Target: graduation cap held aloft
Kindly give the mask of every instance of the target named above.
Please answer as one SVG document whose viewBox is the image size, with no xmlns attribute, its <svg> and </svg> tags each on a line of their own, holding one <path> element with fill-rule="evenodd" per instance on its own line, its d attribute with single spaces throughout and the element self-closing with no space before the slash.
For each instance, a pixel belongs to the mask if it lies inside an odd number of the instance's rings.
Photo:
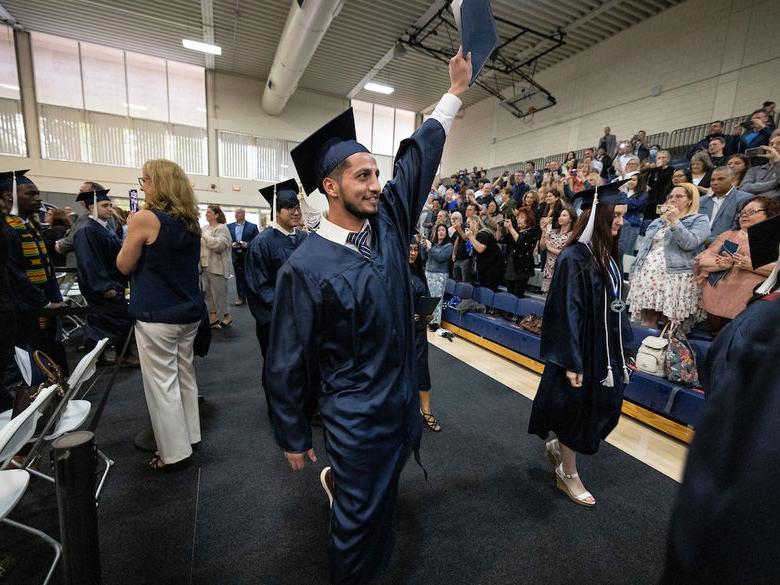
<svg viewBox="0 0 780 585">
<path fill-rule="evenodd" d="M 275 220 L 275 214 L 278 209 L 289 208 L 293 208 L 299 205 L 298 194 L 300 190 L 297 182 L 293 179 L 289 179 L 282 182 L 262 188 L 258 190 L 271 207 L 273 219 Z"/>
<path fill-rule="evenodd" d="M 24 170 L 8 171 L 0 173 L 0 192 L 10 191 L 12 194 L 12 207 L 10 211 L 10 215 L 18 215 L 18 203 L 17 186 L 25 184 L 33 184 L 32 180 L 25 176 L 29 169 Z"/>
<path fill-rule="evenodd" d="M 780 214 L 754 225 L 748 229 L 748 236 L 751 262 L 754 269 L 777 261 L 780 254 Z M 777 282 L 780 263 L 779 261 L 770 275 L 762 285 L 755 291 L 759 294 L 767 294 L 772 291 Z"/>
<path fill-rule="evenodd" d="M 317 189 L 324 193 L 322 182 L 332 170 L 351 155 L 362 152 L 369 153 L 369 149 L 357 142 L 353 109 L 350 108 L 327 123 L 291 150 L 290 154 L 302 184 L 304 192 L 307 195 Z"/>
<path fill-rule="evenodd" d="M 464 57 L 470 52 L 472 61 L 472 76 L 470 86 L 476 81 L 482 69 L 498 46 L 500 41 L 489 0 L 454 0 L 451 5 L 461 39 L 461 44 Z"/>
</svg>

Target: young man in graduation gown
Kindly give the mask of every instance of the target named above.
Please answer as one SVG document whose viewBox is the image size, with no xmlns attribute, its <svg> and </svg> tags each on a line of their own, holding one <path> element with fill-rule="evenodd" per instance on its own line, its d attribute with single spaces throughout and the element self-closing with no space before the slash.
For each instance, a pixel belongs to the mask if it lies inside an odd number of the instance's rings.
<svg viewBox="0 0 780 585">
<path fill-rule="evenodd" d="M 119 354 L 132 325 L 132 321 L 127 314 L 127 302 L 124 295 L 127 279 L 117 268 L 116 259 L 122 245 L 121 241 L 109 223 L 112 213 L 112 205 L 107 189 L 88 192 L 80 192 L 76 201 L 85 203 L 89 216 L 74 236 L 74 249 L 76 253 L 79 284 L 80 291 L 90 306 L 107 310 L 107 312 L 88 313 L 84 330 L 85 348 L 88 353 L 99 340 L 108 337 Z M 139 363 L 134 356 L 126 356 L 123 360 L 123 365 L 135 366 Z"/>
<path fill-rule="evenodd" d="M 290 256 L 306 238 L 307 233 L 299 228 L 302 216 L 298 198 L 299 188 L 294 178 L 281 183 L 258 190 L 273 208 L 274 220 L 270 227 L 252 240 L 247 250 L 245 265 L 247 300 L 251 312 L 256 322 L 256 335 L 260 346 L 263 359 L 267 360 L 271 318 L 274 303 L 276 282 L 278 272 Z M 270 415 L 270 404 L 265 375 L 265 367 L 263 367 L 262 382 Z"/>
<path fill-rule="evenodd" d="M 52 309 L 61 307 L 62 299 L 53 265 L 48 255 L 38 221 L 41 199 L 37 186 L 25 174 L 27 170 L 0 173 L 0 193 L 10 211 L 5 219 L 8 229 L 9 245 L 6 276 L 15 307 L 19 312 L 17 326 L 17 345 L 25 345 L 32 350 L 42 350 L 68 373 L 68 366 L 60 335 L 58 317 L 39 314 L 41 309 L 47 308 Z"/>
<path fill-rule="evenodd" d="M 318 188 L 329 200 L 329 214 L 280 269 L 277 279 L 266 372 L 275 436 L 293 470 L 303 468 L 305 458 L 316 461 L 305 407 L 311 391 L 318 392 L 326 446 L 332 469 L 324 469 L 321 478 L 332 501 L 329 548 L 331 582 L 338 585 L 365 584 L 389 558 L 392 545 L 392 526 L 400 473 L 410 452 L 418 452 L 421 434 L 421 419 L 415 366 L 414 313 L 408 263 L 408 245 L 440 161 L 446 134 L 461 104 L 460 98 L 471 80 L 471 61 L 459 52 L 450 62 L 451 86 L 430 117 L 411 137 L 401 142 L 394 164 L 394 176 L 381 188 L 376 161 L 366 148 L 356 141 L 352 109 L 340 115 L 297 146 L 291 154 L 306 194 Z"/>
<path fill-rule="evenodd" d="M 231 236 L 232 242 L 231 256 L 236 280 L 237 298 L 235 304 L 241 306 L 247 301 L 245 267 L 245 259 L 248 247 L 251 243 L 259 234 L 257 226 L 245 219 L 246 211 L 242 208 L 238 208 L 235 212 L 236 221 L 231 223 L 227 226 Z"/>
<path fill-rule="evenodd" d="M 689 451 L 685 473 L 671 521 L 664 585 L 768 585 L 780 582 L 780 539 L 778 535 L 780 516 L 777 493 L 780 480 L 780 362 L 777 358 L 780 345 L 780 298 L 778 274 L 780 239 L 780 215 L 752 226 L 748 232 L 751 261 L 754 269 L 775 262 L 775 269 L 743 312 L 721 331 L 709 350 L 704 369 L 705 409 Z"/>
</svg>

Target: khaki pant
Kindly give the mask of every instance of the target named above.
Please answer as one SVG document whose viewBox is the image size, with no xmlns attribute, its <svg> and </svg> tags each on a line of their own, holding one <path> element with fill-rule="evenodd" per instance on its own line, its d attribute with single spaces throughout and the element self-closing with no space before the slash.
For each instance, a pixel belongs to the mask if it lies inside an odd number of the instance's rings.
<svg viewBox="0 0 780 585">
<path fill-rule="evenodd" d="M 163 463 L 171 464 L 189 457 L 192 453 L 192 445 L 201 441 L 198 401 L 198 392 L 193 361 L 193 343 L 199 326 L 199 322 L 184 325 L 135 321 L 135 332 L 146 400 L 158 449 Z"/>
</svg>

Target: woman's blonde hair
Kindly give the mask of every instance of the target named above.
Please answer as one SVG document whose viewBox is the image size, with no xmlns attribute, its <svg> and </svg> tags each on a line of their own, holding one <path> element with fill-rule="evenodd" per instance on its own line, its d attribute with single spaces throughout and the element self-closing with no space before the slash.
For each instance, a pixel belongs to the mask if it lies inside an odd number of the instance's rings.
<svg viewBox="0 0 780 585">
<path fill-rule="evenodd" d="M 142 174 L 149 177 L 154 184 L 154 191 L 152 195 L 146 194 L 145 205 L 147 209 L 166 212 L 185 223 L 187 231 L 200 236 L 201 230 L 198 219 L 199 215 L 198 204 L 191 186 L 189 178 L 181 167 L 173 161 L 162 159 L 155 159 L 144 162 Z"/>
<path fill-rule="evenodd" d="M 698 214 L 700 206 L 700 194 L 698 188 L 691 183 L 686 182 L 676 185 L 672 190 L 675 188 L 682 188 L 686 191 L 690 205 L 688 211 L 680 217 Z"/>
</svg>

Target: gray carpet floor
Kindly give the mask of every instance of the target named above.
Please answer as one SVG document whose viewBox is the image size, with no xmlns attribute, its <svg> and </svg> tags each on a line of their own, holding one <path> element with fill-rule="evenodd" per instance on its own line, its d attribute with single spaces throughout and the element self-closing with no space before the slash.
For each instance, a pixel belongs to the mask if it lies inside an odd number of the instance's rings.
<svg viewBox="0 0 780 585">
<path fill-rule="evenodd" d="M 598 455 L 581 458 L 580 471 L 599 503 L 595 509 L 579 508 L 556 489 L 551 465 L 543 458 L 543 442 L 526 432 L 531 402 L 471 367 L 432 347 L 430 355 L 434 407 L 445 431 L 424 434 L 422 458 L 429 475 L 428 482 L 412 460 L 402 475 L 396 549 L 389 570 L 376 583 L 420 585 L 599 584 L 656 584 L 662 569 L 667 526 L 677 483 L 605 443 Z M 319 462 L 296 474 L 290 471 L 273 441 L 259 380 L 260 362 L 253 322 L 246 307 L 237 307 L 233 328 L 216 332 L 209 357 L 197 360 L 198 383 L 206 401 L 202 406 L 203 443 L 191 467 L 174 474 L 158 474 L 146 468 L 147 455 L 133 448 L 132 436 L 148 424 L 139 371 L 122 371 L 97 432 L 98 444 L 116 461 L 98 508 L 104 584 L 112 585 L 240 585 L 314 585 L 327 583 L 327 502 L 317 477 L 326 459 L 319 430 L 314 433 Z M 18 563 L 2 585 L 41 583 L 50 550 L 0 525 L 0 551 L 12 552 Z M 58 535 L 57 516 L 53 486 L 36 480 L 11 517 Z"/>
</svg>

